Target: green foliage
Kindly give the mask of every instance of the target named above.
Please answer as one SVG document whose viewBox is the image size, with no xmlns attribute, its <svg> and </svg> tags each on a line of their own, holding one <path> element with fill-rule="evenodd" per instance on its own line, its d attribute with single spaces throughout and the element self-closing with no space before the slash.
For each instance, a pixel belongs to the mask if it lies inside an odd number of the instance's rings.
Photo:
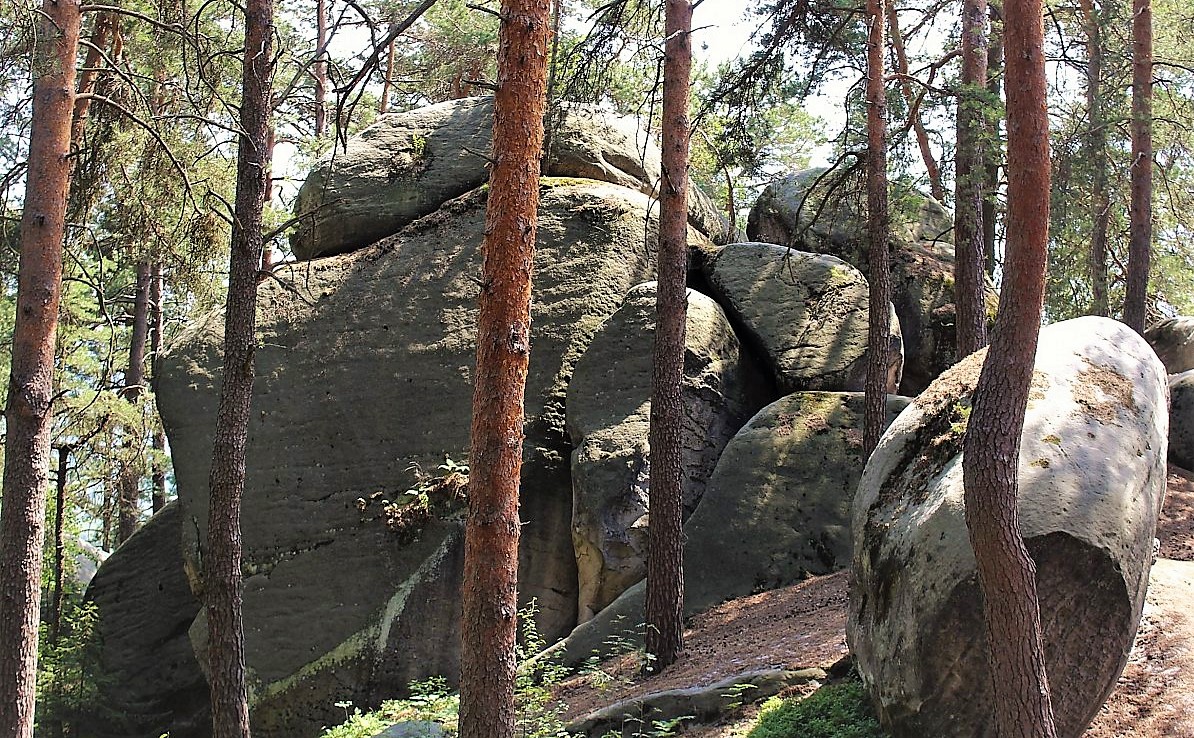
<svg viewBox="0 0 1194 738">
<path fill-rule="evenodd" d="M 805 699 L 771 699 L 765 705 L 757 724 L 748 734 L 748 738 L 885 738 L 886 734 L 881 730 L 869 704 L 862 684 L 856 680 L 824 685 Z"/>
<path fill-rule="evenodd" d="M 100 719 L 107 722 L 120 717 L 99 699 L 100 684 L 96 676 L 100 655 L 99 641 L 96 631 L 98 614 L 93 604 L 68 601 L 68 606 L 63 614 L 61 630 L 55 642 L 45 625 L 39 641 L 40 648 L 37 683 L 37 717 L 36 736 L 51 735 L 51 726 L 60 724 L 68 726 L 86 726 Z"/>
</svg>

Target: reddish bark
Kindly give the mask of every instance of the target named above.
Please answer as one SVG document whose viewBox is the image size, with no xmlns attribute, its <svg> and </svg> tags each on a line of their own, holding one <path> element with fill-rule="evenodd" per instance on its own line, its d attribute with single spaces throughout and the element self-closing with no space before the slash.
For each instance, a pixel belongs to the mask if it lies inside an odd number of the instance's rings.
<svg viewBox="0 0 1194 738">
<path fill-rule="evenodd" d="M 1017 471 L 1021 436 L 1038 337 L 1043 298 L 1049 213 L 1050 169 L 1044 64 L 1042 8 L 1041 0 L 1007 0 L 1005 8 L 1008 151 L 1008 232 L 1003 285 L 993 338 L 973 396 L 973 407 L 964 441 L 964 477 L 966 516 L 981 588 L 993 687 L 997 733 L 1003 738 L 1051 738 L 1056 735 L 1043 653 L 1034 564 L 1021 538 L 1016 504 L 1018 488 Z"/>
<path fill-rule="evenodd" d="M 1103 43 L 1101 13 L 1092 0 L 1080 0 L 1087 38 L 1087 98 L 1089 133 L 1087 138 L 1088 160 L 1092 168 L 1090 202 L 1092 225 L 1089 265 L 1092 291 L 1091 314 L 1109 316 L 1108 287 L 1107 245 L 1110 211 L 1107 177 L 1106 127 L 1103 119 L 1102 80 Z"/>
<path fill-rule="evenodd" d="M 885 44 L 885 0 L 867 0 L 866 10 L 869 29 L 867 44 L 867 121 L 868 143 L 866 168 L 868 207 L 867 227 L 869 247 L 869 306 L 867 368 L 864 386 L 864 413 L 863 458 L 867 459 L 878 443 L 885 422 L 890 320 L 889 218 L 886 143 L 887 127 L 886 123 L 887 111 L 883 56 Z"/>
<path fill-rule="evenodd" d="M 225 315 L 224 370 L 214 436 L 213 459 L 209 481 L 208 532 L 203 575 L 209 635 L 209 674 L 214 738 L 247 738 L 249 731 L 241 606 L 242 591 L 240 510 L 245 478 L 246 441 L 253 382 L 258 269 L 263 251 L 263 211 L 268 183 L 270 104 L 273 73 L 273 0 L 249 0 L 245 7 L 245 42 L 234 218 L 231 241 L 228 292 Z"/>
<path fill-rule="evenodd" d="M 957 123 L 955 222 L 955 288 L 957 355 L 959 359 L 986 345 L 986 308 L 985 304 L 983 207 L 985 200 L 984 182 L 986 173 L 984 165 L 985 105 L 983 98 L 987 82 L 987 46 L 986 21 L 988 10 L 986 0 L 962 0 L 962 68 L 961 87 L 958 94 Z"/>
<path fill-rule="evenodd" d="M 522 461 L 523 401 L 530 348 L 530 304 L 545 103 L 550 0 L 503 0 L 499 35 L 498 86 L 494 101 L 493 160 L 486 217 L 471 433 L 469 510 L 466 527 L 462 603 L 462 635 L 460 713 L 460 738 L 513 738 L 518 545 L 519 541 L 518 492 Z"/>
<path fill-rule="evenodd" d="M 79 95 L 73 102 L 73 119 L 71 125 L 71 141 L 74 148 L 81 145 L 92 99 L 88 95 L 94 92 L 103 59 L 102 51 L 107 45 L 117 30 L 117 20 L 113 14 L 104 12 L 96 15 L 89 41 L 90 45 L 83 63 L 83 70 L 78 76 L 76 85 Z"/>
<path fill-rule="evenodd" d="M 51 447 L 54 354 L 61 286 L 66 207 L 70 181 L 71 122 L 75 98 L 75 62 L 80 32 L 80 6 L 76 0 L 45 0 L 39 16 L 34 65 L 33 107 L 26 190 L 21 222 L 19 266 L 9 388 L 4 413 L 6 428 L 2 500 L 0 504 L 0 738 L 31 738 L 33 729 L 44 522 Z"/>
<path fill-rule="evenodd" d="M 690 34 L 692 11 L 690 0 L 667 0 L 665 7 L 665 46 L 663 91 L 662 158 L 657 289 L 649 440 L 650 448 L 649 534 L 645 599 L 647 671 L 656 673 L 671 665 L 683 647 L 683 608 L 684 604 L 682 524 L 682 430 L 683 410 L 681 396 L 685 347 L 686 310 L 688 161 L 690 129 L 688 103 L 692 58 Z"/>
<path fill-rule="evenodd" d="M 1124 323 L 1143 334 L 1147 317 L 1147 292 L 1152 240 L 1152 192 L 1153 160 L 1151 103 L 1152 79 L 1152 17 L 1150 0 L 1133 0 L 1133 68 L 1131 196 L 1129 256 L 1124 313 Z"/>
<path fill-rule="evenodd" d="M 982 213 L 982 220 L 984 236 L 985 271 L 988 276 L 994 278 L 996 263 L 995 251 L 997 230 L 997 194 L 1000 184 L 1000 160 L 1001 149 L 998 143 L 1001 139 L 998 120 L 989 118 L 986 132 L 990 144 L 983 149 L 983 163 L 986 185 Z M 992 99 L 999 99 L 1002 90 L 1003 40 L 1000 0 L 989 0 L 990 31 L 988 49 L 988 75 L 987 90 Z"/>
<path fill-rule="evenodd" d="M 323 136 L 326 131 L 326 99 L 328 83 L 328 64 L 327 60 L 328 26 L 327 21 L 328 15 L 327 0 L 316 0 L 317 29 L 316 50 L 316 58 L 313 68 L 313 73 L 315 85 L 314 94 L 314 133 L 317 138 Z"/>
<path fill-rule="evenodd" d="M 941 179 L 939 166 L 931 150 L 928 134 L 919 113 L 919 100 L 913 89 L 904 41 L 899 26 L 897 9 L 890 3 L 886 3 L 885 11 L 898 72 L 900 76 L 900 89 L 906 104 L 922 160 L 925 166 L 930 188 L 931 195 L 940 202 L 944 202 L 946 195 Z"/>
</svg>

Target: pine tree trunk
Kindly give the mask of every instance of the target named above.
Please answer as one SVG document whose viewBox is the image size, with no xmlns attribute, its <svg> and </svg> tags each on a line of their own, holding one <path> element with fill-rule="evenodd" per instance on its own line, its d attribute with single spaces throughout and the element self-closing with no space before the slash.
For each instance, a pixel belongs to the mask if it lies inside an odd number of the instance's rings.
<svg viewBox="0 0 1194 738">
<path fill-rule="evenodd" d="M 982 222 L 985 262 L 984 266 L 987 276 L 994 279 L 996 269 L 997 195 L 1000 184 L 1001 136 L 999 117 L 993 116 L 988 118 L 985 133 L 989 144 L 982 149 L 985 178 L 985 194 L 982 211 Z M 990 27 L 987 60 L 987 89 L 990 99 L 997 100 L 1001 97 L 1001 73 L 1003 65 L 1003 38 L 1000 0 L 988 0 Z"/>
<path fill-rule="evenodd" d="M 692 58 L 690 33 L 692 10 L 690 0 L 667 0 L 665 7 L 665 47 L 663 92 L 662 153 L 657 291 L 649 439 L 650 446 L 649 533 L 645 600 L 647 671 L 656 673 L 673 664 L 683 647 L 682 459 L 681 454 L 683 409 L 681 399 L 685 345 L 686 309 L 688 156 L 690 130 L 688 104 Z"/>
<path fill-rule="evenodd" d="M 49 622 L 49 641 L 52 646 L 58 643 L 60 635 L 64 593 L 63 589 L 64 577 L 65 551 L 64 530 L 67 480 L 66 475 L 68 470 L 70 446 L 57 446 L 58 457 L 56 473 L 53 546 L 54 544 L 53 588 L 51 598 L 51 612 Z"/>
<path fill-rule="evenodd" d="M 1042 4 L 1040 0 L 1006 0 L 1008 170 L 1008 233 L 1003 286 L 992 341 L 973 396 L 973 407 L 964 441 L 964 481 L 967 524 L 977 563 L 993 683 L 997 734 L 1003 738 L 1051 738 L 1056 735 L 1044 659 L 1034 565 L 1021 538 L 1016 504 L 1018 488 L 1017 471 L 1022 429 L 1036 350 L 1043 298 L 1049 215 L 1050 167 L 1044 62 Z"/>
<path fill-rule="evenodd" d="M 868 138 L 867 163 L 869 298 L 867 369 L 864 385 L 864 413 L 863 458 L 867 459 L 878 443 L 885 422 L 890 321 L 889 217 L 886 142 L 887 103 L 884 77 L 885 23 L 885 0 L 867 0 L 866 10 L 869 29 L 867 44 L 867 126 Z"/>
<path fill-rule="evenodd" d="M 986 345 L 986 314 L 984 294 L 984 251 L 983 206 L 985 201 L 984 182 L 986 178 L 984 148 L 985 129 L 984 98 L 987 81 L 987 46 L 986 19 L 988 11 L 986 0 L 962 0 L 962 75 L 958 95 L 957 124 L 955 223 L 955 288 L 957 357 L 961 359 Z"/>
<path fill-rule="evenodd" d="M 1089 128 L 1087 157 L 1092 169 L 1090 201 L 1092 226 L 1089 258 L 1092 292 L 1091 314 L 1109 316 L 1108 287 L 1107 246 L 1110 211 L 1107 177 L 1106 127 L 1103 119 L 1102 80 L 1103 43 L 1102 36 L 1102 13 L 1092 0 L 1081 0 L 1087 39 L 1087 101 Z"/>
<path fill-rule="evenodd" d="M 224 347 L 224 372 L 217 415 L 210 480 L 207 548 L 203 556 L 205 593 L 210 645 L 210 683 L 214 738 L 247 738 L 249 731 L 241 607 L 242 594 L 240 509 L 245 480 L 246 440 L 254 373 L 254 356 L 258 271 L 263 249 L 263 214 L 269 167 L 268 137 L 273 66 L 273 0 L 249 0 L 245 7 L 245 42 L 236 189 L 230 259 Z"/>
<path fill-rule="evenodd" d="M 150 265 L 146 260 L 137 264 L 132 330 L 130 339 L 129 356 L 125 385 L 121 394 L 126 401 L 136 406 L 139 401 L 145 382 L 145 351 L 149 330 L 149 295 L 151 287 Z M 139 521 L 140 489 L 141 476 L 138 472 L 139 464 L 134 465 L 131 458 L 123 468 L 119 482 L 119 518 L 117 545 L 121 544 L 135 532 Z M 139 434 L 143 431 L 139 424 L 130 429 L 125 428 L 130 445 L 140 446 L 141 439 L 133 440 L 128 432 Z"/>
<path fill-rule="evenodd" d="M 519 539 L 518 494 L 522 460 L 523 400 L 530 350 L 530 297 L 537 219 L 550 20 L 550 0 L 503 0 L 499 35 L 498 86 L 494 101 L 493 164 L 486 215 L 471 434 L 469 497 L 462 590 L 462 632 L 460 714 L 460 738 L 513 738 L 515 730 L 514 698 L 518 546 Z"/>
<path fill-rule="evenodd" d="M 151 269 L 150 286 L 150 335 L 151 365 L 155 367 L 161 348 L 163 324 L 163 279 L 160 262 L 155 261 Z M 166 504 L 166 477 L 164 464 L 161 460 L 165 452 L 165 434 L 159 422 L 155 424 L 152 439 L 152 447 L 155 453 L 151 469 L 152 511 L 157 514 Z"/>
<path fill-rule="evenodd" d="M 75 63 L 80 31 L 80 5 L 74 0 L 45 0 L 39 16 L 34 63 L 33 106 L 27 180 L 21 223 L 20 249 L 8 395 L 4 411 L 6 430 L 4 451 L 3 496 L 0 505 L 0 738 L 30 738 L 33 731 L 45 509 L 51 447 L 54 354 L 61 286 L 66 204 L 70 181 L 71 122 L 75 98 Z"/>
<path fill-rule="evenodd" d="M 885 10 L 898 72 L 900 76 L 900 90 L 907 106 L 914 133 L 929 182 L 931 195 L 941 203 L 945 203 L 946 193 L 941 182 L 940 168 L 931 151 L 928 134 L 920 115 L 920 100 L 913 89 L 905 46 L 898 20 L 898 12 L 895 6 L 886 2 Z"/>
<path fill-rule="evenodd" d="M 392 90 L 396 48 L 396 40 L 392 39 L 387 46 L 387 52 L 385 72 L 381 97 L 379 103 L 379 113 L 384 114 L 388 112 Z M 394 26 L 392 22 L 389 29 L 392 33 Z"/>
<path fill-rule="evenodd" d="M 328 15 L 327 0 L 316 0 L 317 30 L 316 58 L 313 69 L 315 83 L 314 96 L 315 109 L 314 114 L 314 135 L 318 138 L 323 136 L 326 131 L 326 99 L 328 82 L 327 57 L 328 30 L 327 21 Z"/>
<path fill-rule="evenodd" d="M 79 73 L 76 81 L 79 96 L 74 100 L 70 139 L 74 148 L 81 146 L 92 99 L 88 94 L 93 93 L 104 58 L 103 54 L 116 28 L 116 19 L 112 13 L 103 12 L 96 14 L 86 55 L 82 67 L 83 71 Z"/>
<path fill-rule="evenodd" d="M 1150 0 L 1133 0 L 1133 68 L 1131 196 L 1129 260 L 1124 311 L 1124 323 L 1143 334 L 1147 317 L 1147 293 L 1152 241 L 1152 177 L 1153 161 L 1151 104 L 1152 84 L 1152 17 Z"/>
</svg>

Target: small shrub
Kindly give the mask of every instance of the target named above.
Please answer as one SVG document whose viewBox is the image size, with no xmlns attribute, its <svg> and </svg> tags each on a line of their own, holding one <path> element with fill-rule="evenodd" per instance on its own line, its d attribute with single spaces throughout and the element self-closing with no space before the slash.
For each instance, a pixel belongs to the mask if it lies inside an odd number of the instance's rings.
<svg viewBox="0 0 1194 738">
<path fill-rule="evenodd" d="M 887 738 L 874 716 L 861 683 L 855 680 L 825 685 L 805 699 L 771 700 L 764 708 L 755 727 L 749 732 L 747 738 Z"/>
</svg>

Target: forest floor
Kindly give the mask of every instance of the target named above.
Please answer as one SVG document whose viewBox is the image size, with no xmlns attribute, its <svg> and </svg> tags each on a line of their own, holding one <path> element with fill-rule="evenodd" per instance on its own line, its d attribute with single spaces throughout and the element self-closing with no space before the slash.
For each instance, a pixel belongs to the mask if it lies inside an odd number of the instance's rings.
<svg viewBox="0 0 1194 738">
<path fill-rule="evenodd" d="M 794 586 L 730 601 L 693 618 L 685 632 L 685 652 L 664 674 L 646 678 L 638 676 L 641 662 L 637 654 L 622 655 L 599 664 L 601 679 L 583 675 L 562 683 L 556 694 L 567 706 L 566 718 L 576 718 L 613 703 L 671 689 L 711 685 L 738 674 L 767 669 L 797 670 L 816 667 L 827 670 L 846 655 L 847 572 L 814 578 Z M 1159 564 L 1154 570 L 1149 599 L 1128 665 L 1113 693 L 1083 738 L 1194 738 L 1194 600 L 1188 599 L 1194 586 L 1188 574 Z M 1161 540 L 1159 558 L 1194 562 L 1194 474 L 1171 466 L 1168 475 L 1168 493 L 1156 536 Z M 678 734 L 701 738 L 728 738 L 745 735 L 757 715 L 759 705 L 747 705 L 712 724 L 690 725 Z M 780 693 L 784 695 L 812 692 L 816 682 Z"/>
</svg>

